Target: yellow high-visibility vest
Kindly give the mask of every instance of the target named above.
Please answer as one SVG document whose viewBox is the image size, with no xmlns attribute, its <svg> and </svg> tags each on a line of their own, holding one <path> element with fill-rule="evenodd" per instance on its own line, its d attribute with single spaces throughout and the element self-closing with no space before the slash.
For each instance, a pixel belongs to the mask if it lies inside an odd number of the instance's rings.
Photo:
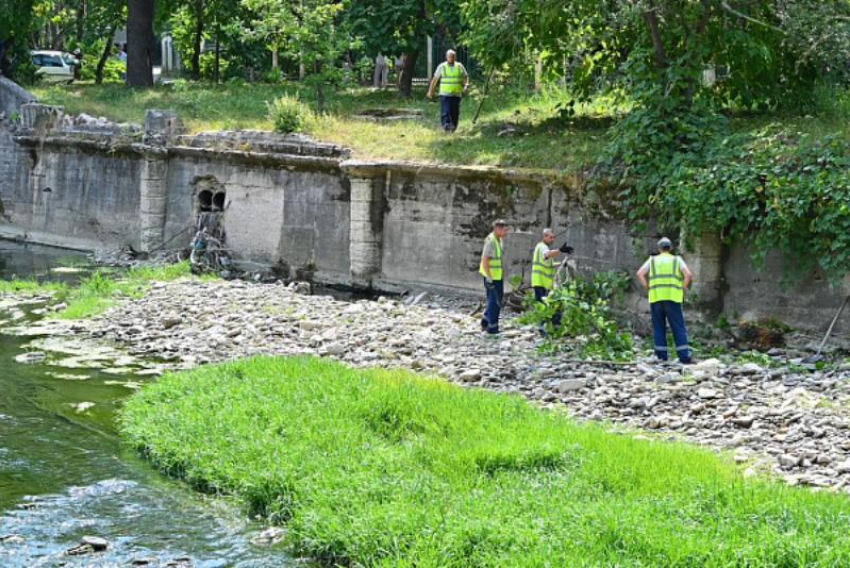
<svg viewBox="0 0 850 568">
<path fill-rule="evenodd" d="M 649 282 L 649 302 L 653 303 L 661 301 L 671 301 L 682 304 L 684 297 L 684 290 L 683 285 L 684 277 L 681 267 L 681 258 L 668 253 L 662 253 L 650 259 Z"/>
<path fill-rule="evenodd" d="M 547 247 L 543 241 L 536 245 L 534 252 L 532 266 L 532 287 L 542 287 L 548 290 L 553 288 L 556 269 L 553 258 L 548 259 L 545 257 L 544 250 Z"/>
<path fill-rule="evenodd" d="M 495 257 L 489 259 L 490 272 L 494 281 L 502 281 L 502 246 L 500 239 L 496 238 L 494 234 L 491 233 L 484 241 L 492 240 Z M 484 269 L 484 262 L 482 257 L 479 270 L 480 274 L 486 278 L 487 275 Z"/>
<path fill-rule="evenodd" d="M 445 96 L 461 96 L 463 92 L 463 77 L 460 65 L 456 63 L 451 66 L 446 64 L 441 67 L 440 88 L 439 94 Z"/>
</svg>

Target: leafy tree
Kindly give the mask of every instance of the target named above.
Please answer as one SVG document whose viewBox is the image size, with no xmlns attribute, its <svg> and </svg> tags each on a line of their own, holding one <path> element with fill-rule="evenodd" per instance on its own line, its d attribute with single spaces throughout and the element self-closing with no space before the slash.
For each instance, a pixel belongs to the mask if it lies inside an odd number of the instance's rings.
<svg viewBox="0 0 850 568">
<path fill-rule="evenodd" d="M 0 73 L 15 78 L 15 68 L 23 56 L 27 62 L 26 42 L 33 25 L 33 8 L 34 0 L 0 0 Z"/>
<path fill-rule="evenodd" d="M 621 89 L 633 96 L 648 81 L 661 85 L 663 96 L 692 101 L 700 91 L 725 104 L 748 108 L 797 103 L 811 92 L 811 85 L 823 77 L 825 70 L 838 71 L 850 55 L 848 40 L 850 8 L 845 0 L 614 0 L 468 0 L 464 5 L 465 20 L 472 23 L 464 36 L 479 59 L 491 66 L 500 66 L 526 60 L 531 52 L 542 54 L 551 75 L 568 77 L 578 97 L 583 98 L 601 89 Z M 714 85 L 703 84 L 703 72 L 710 67 L 729 71 L 727 79 Z"/>
<path fill-rule="evenodd" d="M 342 77 L 341 59 L 343 53 L 358 46 L 358 42 L 351 33 L 347 22 L 338 19 L 347 4 L 334 0 L 243 0 L 244 5 L 253 11 L 254 16 L 251 29 L 246 32 L 249 38 L 260 37 L 280 50 L 288 60 L 304 66 L 306 73 L 306 81 L 317 89 L 317 109 L 320 114 L 324 111 L 324 87 L 329 84 L 340 84 Z"/>
<path fill-rule="evenodd" d="M 402 53 L 404 62 L 399 83 L 400 92 L 406 96 L 411 96 L 412 81 L 416 64 L 425 47 L 426 38 L 439 33 L 450 40 L 458 37 L 461 26 L 461 16 L 459 3 L 447 0 L 352 0 L 351 6 L 344 17 L 351 22 L 353 33 L 362 38 L 367 52 L 372 55 L 382 52 L 386 55 Z"/>
</svg>

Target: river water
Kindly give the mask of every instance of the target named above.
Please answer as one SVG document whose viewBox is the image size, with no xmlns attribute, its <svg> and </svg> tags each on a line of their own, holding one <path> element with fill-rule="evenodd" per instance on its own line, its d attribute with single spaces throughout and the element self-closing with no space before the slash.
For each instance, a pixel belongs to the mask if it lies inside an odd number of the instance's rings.
<svg viewBox="0 0 850 568">
<path fill-rule="evenodd" d="M 163 477 L 121 443 L 116 431 L 115 411 L 132 390 L 120 383 L 128 381 L 143 382 L 152 378 L 107 374 L 102 370 L 56 368 L 51 360 L 34 364 L 19 364 L 14 361 L 32 338 L 0 334 L 0 567 L 60 566 L 127 566 L 148 561 L 148 566 L 249 567 L 294 565 L 283 551 L 250 543 L 252 537 L 264 528 L 248 520 L 241 509 L 224 499 L 199 495 L 175 481 Z M 0 278 L 50 275 L 50 268 L 81 260 L 65 251 L 0 242 Z M 107 551 L 83 556 L 68 556 L 64 553 L 78 544 L 84 535 L 102 536 L 110 543 Z M 95 404 L 83 411 L 76 405 L 83 402 Z"/>
</svg>

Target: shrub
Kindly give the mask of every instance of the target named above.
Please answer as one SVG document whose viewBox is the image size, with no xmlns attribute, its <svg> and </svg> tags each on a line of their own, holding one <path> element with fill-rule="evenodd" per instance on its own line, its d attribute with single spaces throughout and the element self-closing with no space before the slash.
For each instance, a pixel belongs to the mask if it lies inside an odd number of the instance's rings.
<svg viewBox="0 0 850 568">
<path fill-rule="evenodd" d="M 206 52 L 201 54 L 200 59 L 200 70 L 201 78 L 205 80 L 215 80 L 215 52 Z M 220 56 L 219 61 L 219 80 L 225 80 L 228 78 L 229 62 L 224 56 Z"/>
<path fill-rule="evenodd" d="M 126 75 L 126 63 L 115 58 L 109 57 L 105 63 L 103 73 L 103 83 L 124 83 L 123 77 Z M 81 79 L 85 81 L 94 81 L 96 77 L 96 68 L 98 63 L 99 57 L 86 57 L 83 62 L 83 66 L 81 72 Z"/>
<path fill-rule="evenodd" d="M 306 122 L 310 115 L 309 109 L 296 97 L 292 97 L 285 95 L 267 104 L 268 108 L 268 116 L 272 123 L 275 131 L 284 134 L 288 134 L 303 131 Z"/>
</svg>

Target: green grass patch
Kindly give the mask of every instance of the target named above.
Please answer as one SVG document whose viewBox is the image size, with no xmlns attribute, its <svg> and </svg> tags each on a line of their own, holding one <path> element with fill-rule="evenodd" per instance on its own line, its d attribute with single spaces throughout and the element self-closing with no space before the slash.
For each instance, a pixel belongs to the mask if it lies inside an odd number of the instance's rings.
<svg viewBox="0 0 850 568">
<path fill-rule="evenodd" d="M 850 501 L 842 496 L 811 492 L 761 480 L 744 480 L 731 464 L 702 449 L 614 435 L 599 426 L 580 426 L 558 413 L 540 411 L 518 397 L 461 388 L 401 371 L 359 370 L 316 358 L 257 358 L 167 375 L 128 400 L 120 419 L 123 436 L 162 470 L 206 492 L 237 494 L 253 512 L 288 526 L 290 543 L 297 552 L 329 564 L 396 566 L 835 566 L 850 563 Z"/>
<path fill-rule="evenodd" d="M 154 267 L 137 267 L 123 273 L 115 273 L 99 270 L 81 281 L 78 286 L 65 293 L 66 308 L 56 315 L 62 319 L 81 319 L 94 316 L 106 310 L 122 297 L 141 298 L 147 291 L 151 282 L 158 281 L 171 281 L 186 277 L 192 277 L 189 260 L 174 264 Z M 206 278 L 216 278 L 208 276 Z"/>
<path fill-rule="evenodd" d="M 591 103 L 575 105 L 575 115 L 565 117 L 561 111 L 569 93 L 555 89 L 536 95 L 519 89 L 493 90 L 483 105 L 480 119 L 475 126 L 470 121 L 481 98 L 475 88 L 463 104 L 460 127 L 454 135 L 447 136 L 439 129 L 439 104 L 427 103 L 424 89 L 417 89 L 409 100 L 391 91 L 376 92 L 366 87 L 327 91 L 326 113 L 308 121 L 307 131 L 316 138 L 353 148 L 357 158 L 403 160 L 452 164 L 553 169 L 568 172 L 580 171 L 596 160 L 608 144 L 607 128 L 629 108 L 603 96 Z M 191 131 L 247 129 L 273 130 L 267 104 L 284 95 L 296 97 L 315 110 L 315 90 L 296 83 L 277 84 L 223 85 L 184 82 L 143 90 L 128 89 L 123 85 L 97 85 L 86 84 L 37 86 L 32 90 L 43 103 L 63 105 L 67 112 L 103 116 L 116 121 L 142 123 L 147 109 L 171 109 L 176 111 Z M 830 133 L 850 137 L 850 99 L 845 92 L 823 92 L 821 108 L 810 115 L 734 115 L 731 128 L 738 132 L 756 132 L 772 124 L 791 133 L 808 133 L 818 138 Z M 421 119 L 394 122 L 371 122 L 356 116 L 364 111 L 389 109 L 422 112 Z"/>
<path fill-rule="evenodd" d="M 6 281 L 0 279 L 0 294 L 34 295 L 51 294 L 57 301 L 66 303 L 66 308 L 56 313 L 56 318 L 72 320 L 87 318 L 103 312 L 122 297 L 141 298 L 148 291 L 151 282 L 158 281 L 165 282 L 192 276 L 190 262 L 184 261 L 179 263 L 154 267 L 139 267 L 124 271 L 101 269 L 82 279 L 75 286 L 61 282 L 30 279 Z M 198 277 L 204 280 L 215 279 L 214 274 Z"/>
<path fill-rule="evenodd" d="M 67 286 L 60 282 L 55 282 L 49 281 L 41 282 L 33 278 L 28 279 L 0 280 L 0 294 L 24 295 L 31 296 L 46 294 L 59 294 L 63 293 L 67 290 Z"/>
<path fill-rule="evenodd" d="M 581 120 L 560 121 L 552 118 L 557 102 L 544 98 L 498 94 L 487 99 L 479 122 L 473 127 L 471 120 L 479 99 L 474 95 L 463 102 L 461 128 L 449 137 L 439 127 L 439 103 L 428 103 L 423 89 L 418 89 L 411 99 L 404 99 L 392 92 L 356 88 L 327 92 L 326 114 L 311 119 L 305 126 L 308 133 L 318 139 L 352 148 L 358 158 L 406 160 L 436 163 L 517 166 L 575 171 L 590 161 L 604 144 L 608 118 L 599 115 L 596 107 L 583 107 Z M 41 86 L 34 89 L 41 102 L 65 106 L 67 112 L 104 116 L 114 121 L 142 123 L 147 109 L 171 109 L 176 111 L 191 131 L 247 129 L 273 130 L 267 104 L 284 95 L 296 97 L 315 110 L 315 90 L 296 84 L 253 84 L 249 87 L 192 83 L 141 90 L 128 89 L 122 85 L 101 85 Z M 356 117 L 361 111 L 391 109 L 423 113 L 419 119 L 394 122 L 375 122 Z M 515 131 L 501 138 L 498 133 L 509 127 Z"/>
</svg>

